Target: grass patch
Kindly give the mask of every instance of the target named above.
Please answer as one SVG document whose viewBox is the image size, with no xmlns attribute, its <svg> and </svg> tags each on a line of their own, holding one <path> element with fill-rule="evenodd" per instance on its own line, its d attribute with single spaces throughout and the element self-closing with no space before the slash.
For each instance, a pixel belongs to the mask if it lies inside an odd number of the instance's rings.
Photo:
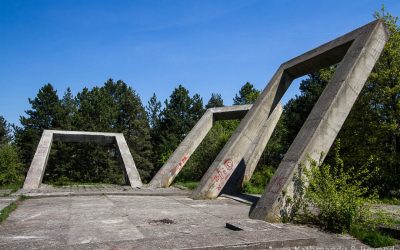
<svg viewBox="0 0 400 250">
<path fill-rule="evenodd" d="M 245 182 L 242 189 L 242 192 L 250 194 L 262 194 L 264 191 L 264 187 L 262 186 L 252 184 L 254 183 L 249 182 Z"/>
<path fill-rule="evenodd" d="M 370 246 L 375 248 L 380 247 L 384 247 L 391 246 L 395 245 L 398 241 L 395 239 L 389 236 L 385 235 L 381 233 L 377 230 L 373 228 L 367 228 L 363 226 L 355 225 L 353 225 L 350 229 L 350 230 L 349 234 L 358 239 L 364 243 Z"/>
<path fill-rule="evenodd" d="M 10 204 L 2 210 L 0 212 L 0 223 L 1 223 L 6 220 L 11 213 L 12 212 L 17 208 L 17 203 L 15 202 L 13 202 Z"/>
<path fill-rule="evenodd" d="M 14 183 L 12 184 L 1 185 L 0 187 L 0 190 L 5 190 L 3 189 L 11 190 L 11 193 L 15 192 L 21 188 L 21 183 Z"/>
<path fill-rule="evenodd" d="M 195 190 L 193 189 L 197 188 L 198 184 L 198 182 L 192 181 L 183 181 L 179 182 L 176 182 L 175 185 L 178 186 L 182 186 L 190 190 Z"/>
</svg>

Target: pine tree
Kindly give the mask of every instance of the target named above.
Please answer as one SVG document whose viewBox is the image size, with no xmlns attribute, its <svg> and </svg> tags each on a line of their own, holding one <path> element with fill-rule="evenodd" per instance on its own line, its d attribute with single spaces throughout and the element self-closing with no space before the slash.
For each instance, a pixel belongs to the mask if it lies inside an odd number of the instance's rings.
<svg viewBox="0 0 400 250">
<path fill-rule="evenodd" d="M 3 145 L 8 144 L 11 140 L 11 126 L 7 122 L 3 116 L 0 116 L 0 146 Z"/>
<path fill-rule="evenodd" d="M 240 91 L 239 89 L 239 94 L 240 95 L 236 94 L 234 100 L 233 98 L 234 105 L 238 105 L 251 104 L 255 102 L 255 101 L 258 97 L 260 93 L 260 91 L 254 88 L 254 87 L 251 83 L 247 82 L 241 87 Z"/>
<path fill-rule="evenodd" d="M 223 100 L 220 94 L 214 93 L 213 92 L 208 102 L 205 107 L 208 109 L 209 108 L 218 107 L 222 107 L 224 106 L 223 101 Z"/>
<path fill-rule="evenodd" d="M 37 96 L 33 99 L 28 99 L 32 109 L 26 111 L 26 117 L 21 115 L 20 120 L 22 127 L 15 127 L 15 138 L 17 146 L 20 148 L 22 158 L 24 163 L 28 165 L 32 158 L 44 129 L 59 129 L 62 127 L 61 110 L 61 105 L 56 91 L 50 83 L 48 83 L 39 90 Z"/>
</svg>

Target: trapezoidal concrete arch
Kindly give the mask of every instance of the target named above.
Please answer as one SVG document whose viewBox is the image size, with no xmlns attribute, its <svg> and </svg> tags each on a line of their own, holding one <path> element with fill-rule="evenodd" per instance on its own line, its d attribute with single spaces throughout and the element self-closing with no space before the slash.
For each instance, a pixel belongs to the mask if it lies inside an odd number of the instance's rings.
<svg viewBox="0 0 400 250">
<path fill-rule="evenodd" d="M 278 221 L 286 208 L 290 207 L 286 202 L 286 198 L 293 197 L 294 193 L 293 175 L 297 172 L 299 164 L 307 164 L 307 158 L 319 159 L 321 152 L 327 152 L 330 148 L 381 53 L 387 41 L 389 35 L 382 19 L 370 23 L 334 40 L 320 46 L 281 65 L 250 110 L 241 122 L 235 133 L 229 140 L 192 194 L 192 198 L 198 199 L 211 198 L 216 198 L 225 185 L 227 180 L 243 158 L 245 150 L 258 135 L 258 128 L 267 114 L 274 109 L 294 79 L 322 68 L 339 63 L 335 73 L 324 90 L 295 139 L 288 150 L 264 193 L 250 214 L 251 218 L 273 221 Z M 226 173 L 227 178 L 214 179 L 223 169 Z M 233 167 L 228 170 L 223 164 L 228 160 L 233 161 Z"/>
<path fill-rule="evenodd" d="M 51 147 L 53 141 L 76 142 L 90 142 L 102 144 L 109 144 L 114 143 L 116 144 L 124 166 L 131 187 L 142 187 L 142 182 L 125 139 L 122 133 L 108 133 L 94 132 L 72 131 L 48 130 L 44 130 L 27 174 L 23 187 L 23 189 L 35 189 L 39 188 L 42 181 Z"/>
<path fill-rule="evenodd" d="M 205 113 L 181 143 L 164 165 L 160 169 L 148 185 L 153 188 L 164 187 L 169 187 L 172 183 L 178 174 L 183 168 L 190 157 L 206 136 L 212 127 L 215 121 L 222 120 L 242 119 L 253 105 L 234 105 L 236 106 L 220 107 L 207 109 Z M 252 151 L 248 153 L 248 158 L 259 159 L 261 155 L 260 148 L 264 149 L 277 123 L 282 112 L 282 107 L 280 103 L 277 109 L 270 117 L 266 116 L 264 124 L 260 128 L 260 136 L 254 141 Z M 259 160 L 251 160 L 246 167 L 246 176 L 251 176 Z M 228 166 L 231 162 L 225 162 Z"/>
</svg>

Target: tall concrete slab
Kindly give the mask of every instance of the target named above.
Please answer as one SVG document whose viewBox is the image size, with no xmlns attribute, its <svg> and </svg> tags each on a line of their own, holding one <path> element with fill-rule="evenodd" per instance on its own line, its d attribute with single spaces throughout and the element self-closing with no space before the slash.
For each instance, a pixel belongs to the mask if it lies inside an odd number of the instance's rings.
<svg viewBox="0 0 400 250">
<path fill-rule="evenodd" d="M 272 221 L 279 219 L 281 208 L 288 204 L 282 204 L 283 194 L 293 196 L 293 187 L 292 178 L 297 169 L 299 163 L 304 163 L 307 154 L 314 158 L 324 152 L 328 151 L 381 52 L 387 40 L 388 35 L 382 21 L 377 20 L 293 59 L 281 65 L 251 109 L 247 114 L 235 132 L 202 179 L 197 188 L 191 196 L 196 199 L 213 198 L 217 196 L 239 164 L 251 143 L 258 135 L 259 128 L 264 119 L 276 106 L 294 79 L 322 68 L 341 62 L 335 74 L 324 91 L 296 139 L 289 150 L 263 196 L 250 214 L 252 218 L 265 219 Z M 214 177 L 219 175 L 223 172 L 223 176 L 216 183 Z M 226 165 L 226 161 L 230 163 L 229 169 Z"/>
<path fill-rule="evenodd" d="M 107 144 L 116 143 L 120 155 L 124 166 L 126 174 L 132 187 L 142 187 L 142 182 L 138 172 L 128 146 L 123 135 L 119 133 L 110 133 L 92 132 L 74 131 L 44 130 L 26 177 L 23 187 L 26 190 L 39 188 L 42 181 L 51 147 L 53 141 L 76 142 L 89 142 L 103 144 Z"/>
<path fill-rule="evenodd" d="M 215 121 L 222 120 L 226 120 L 239 119 L 243 118 L 252 105 L 237 105 L 235 106 L 212 108 L 208 109 L 185 138 L 167 161 L 152 179 L 149 184 L 149 187 L 159 188 L 160 187 L 167 187 L 171 185 L 173 181 L 205 137 L 212 127 Z"/>
</svg>

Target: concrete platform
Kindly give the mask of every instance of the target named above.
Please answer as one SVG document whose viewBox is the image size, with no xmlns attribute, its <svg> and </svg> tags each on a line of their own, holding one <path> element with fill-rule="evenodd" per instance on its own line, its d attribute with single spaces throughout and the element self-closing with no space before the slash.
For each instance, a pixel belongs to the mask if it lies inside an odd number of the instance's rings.
<svg viewBox="0 0 400 250">
<path fill-rule="evenodd" d="M 33 189 L 29 190 L 21 189 L 11 196 L 16 196 L 23 195 L 27 197 L 34 198 L 54 197 L 77 196 L 111 195 L 120 195 L 143 196 L 187 196 L 191 193 L 187 190 L 173 187 L 169 188 L 161 188 L 157 189 L 149 188 L 133 188 L 130 186 L 125 186 L 109 184 L 96 184 L 84 185 L 62 186 L 54 186 L 43 184 L 37 189 Z"/>
<path fill-rule="evenodd" d="M 17 197 L 0 197 L 0 211 L 11 204 L 11 203 L 16 201 L 17 199 Z"/>
<path fill-rule="evenodd" d="M 252 220 L 248 220 L 249 206 L 240 202 L 226 198 L 219 198 L 215 200 L 195 200 L 182 196 L 140 196 L 100 195 L 98 196 L 75 196 L 40 198 L 24 200 L 5 222 L 0 225 L 0 249 L 194 249 L 243 249 L 247 248 L 256 249 L 281 248 L 329 244 L 326 246 L 352 246 L 356 249 L 361 246 L 357 241 L 350 239 L 342 239 L 338 236 L 322 233 L 317 230 L 285 224 L 272 224 L 262 221 L 256 221 L 252 227 Z M 246 224 L 247 228 L 240 231 L 233 231 L 226 227 L 226 222 L 235 223 L 241 225 Z"/>
</svg>

